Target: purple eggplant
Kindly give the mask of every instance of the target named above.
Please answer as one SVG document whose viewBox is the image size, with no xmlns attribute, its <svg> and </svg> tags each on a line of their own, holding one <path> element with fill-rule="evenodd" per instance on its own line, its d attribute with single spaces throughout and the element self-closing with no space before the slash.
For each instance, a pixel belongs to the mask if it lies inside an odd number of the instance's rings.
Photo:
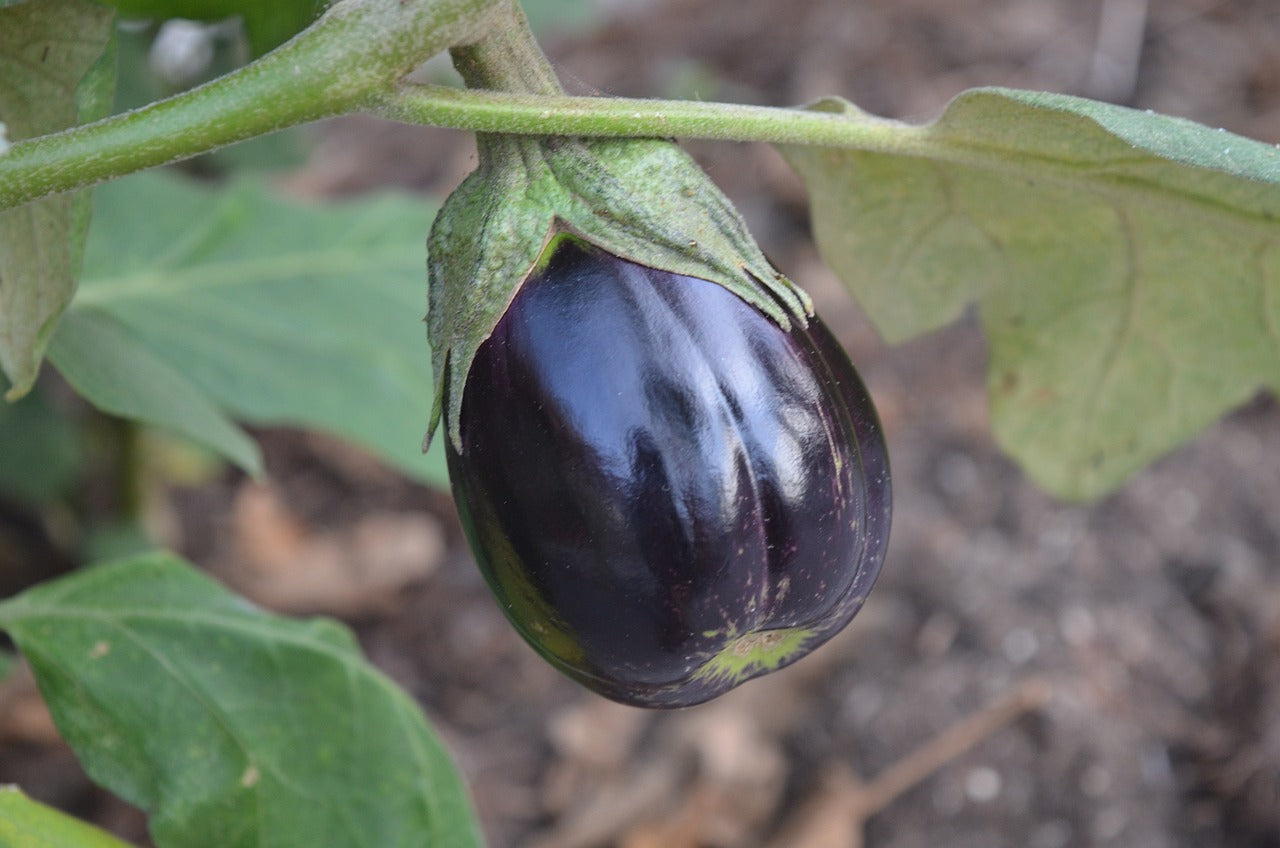
<svg viewBox="0 0 1280 848">
<path fill-rule="evenodd" d="M 476 559 L 506 615 L 531 646 L 576 681 L 607 697 L 636 706 L 675 707 L 705 702 L 744 681 L 799 659 L 840 630 L 858 612 L 879 572 L 888 538 L 891 507 L 887 450 L 871 399 L 845 353 L 819 319 L 786 330 L 720 285 L 631 263 L 573 237 L 560 236 L 542 265 L 526 280 L 489 338 L 480 346 L 462 388 L 459 447 L 448 439 L 447 453 L 456 502 Z"/>
</svg>

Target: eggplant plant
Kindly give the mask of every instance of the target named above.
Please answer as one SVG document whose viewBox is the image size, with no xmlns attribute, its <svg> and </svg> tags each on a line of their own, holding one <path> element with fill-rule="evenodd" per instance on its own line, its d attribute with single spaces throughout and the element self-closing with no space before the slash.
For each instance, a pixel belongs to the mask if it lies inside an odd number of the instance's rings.
<svg viewBox="0 0 1280 848">
<path fill-rule="evenodd" d="M 1096 498 L 1263 387 L 1280 388 L 1280 364 L 1267 328 L 1279 325 L 1280 151 L 1186 121 L 1067 96 L 1005 89 L 967 91 L 924 126 L 880 119 L 836 98 L 796 108 L 566 96 L 513 0 L 295 0 L 9 0 L 0 9 L 0 365 L 10 404 L 34 391 L 46 357 L 71 387 L 104 412 L 167 429 L 261 475 L 261 454 L 239 422 L 305 425 L 351 438 L 417 479 L 452 488 L 479 566 L 512 625 L 552 664 L 597 693 L 638 706 L 689 706 L 802 657 L 849 623 L 869 593 L 886 554 L 891 510 L 887 444 L 867 389 L 803 291 L 766 260 L 731 205 L 671 137 L 775 143 L 809 187 L 817 247 L 890 342 L 940 327 L 976 302 L 990 343 L 990 398 L 995 436 L 1036 481 L 1063 498 Z M 250 606 L 173 555 L 157 553 L 96 565 L 0 601 L 0 624 L 30 664 L 57 725 L 93 779 L 146 811 L 156 846 L 479 844 L 466 788 L 416 704 L 362 659 L 351 633 L 333 621 L 292 621 Z M 429 225 L 428 353 L 413 322 L 428 213 L 403 199 L 344 211 L 290 206 L 243 185 L 223 194 L 138 176 L 131 196 L 107 181 L 314 120 L 352 112 L 476 132 L 480 163 Z M 110 116 L 117 16 L 243 18 L 255 59 L 203 86 Z M 119 842 L 8 789 L 0 792 L 0 845 L 112 846 Z M 448 50 L 465 88 L 416 82 L 415 68 Z M 91 189 L 103 204 L 135 203 L 131 215 L 104 216 L 90 229 Z M 18 462 L 10 443 L 0 443 L 0 462 Z M 424 458 L 416 435 L 437 432 Z M 1205 297 L 1210 283 L 1238 295 Z"/>
</svg>

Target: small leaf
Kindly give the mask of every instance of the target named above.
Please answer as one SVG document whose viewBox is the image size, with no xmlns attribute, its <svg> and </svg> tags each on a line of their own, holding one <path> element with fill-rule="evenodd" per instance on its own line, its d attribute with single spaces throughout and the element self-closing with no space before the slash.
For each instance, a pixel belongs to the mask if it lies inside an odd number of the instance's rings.
<svg viewBox="0 0 1280 848">
<path fill-rule="evenodd" d="M 111 41 L 113 13 L 85 0 L 43 0 L 0 7 L 0 116 L 8 142 L 50 133 L 106 114 L 114 64 L 103 60 Z M 81 251 L 88 223 L 89 193 L 79 192 L 40 200 L 0 212 L 0 366 L 12 385 L 5 397 L 11 401 L 31 390 L 42 358 L 59 316 L 74 293 Z"/>
<path fill-rule="evenodd" d="M 242 16 L 253 53 L 258 56 L 286 41 L 317 18 L 329 4 L 325 0 L 218 0 L 98 0 L 130 16 L 163 18 L 182 18 L 205 21 L 214 21 L 238 15 Z"/>
<path fill-rule="evenodd" d="M 447 486 L 447 472 L 440 448 L 424 456 L 419 449 L 433 398 L 423 317 L 425 309 L 425 237 L 432 211 L 423 203 L 396 195 L 332 205 L 286 203 L 269 197 L 256 183 L 244 182 L 216 191 L 160 174 L 141 174 L 98 189 L 98 217 L 87 248 L 85 279 L 67 317 L 86 320 L 101 332 L 110 318 L 115 341 L 166 366 L 206 399 L 204 413 L 172 408 L 168 426 L 190 435 L 203 418 L 225 435 L 222 419 L 228 416 L 256 423 L 317 428 L 351 439 L 421 480 Z M 163 404 L 166 393 L 141 386 L 129 370 L 120 367 L 113 374 L 99 373 L 74 385 L 105 408 L 108 389 L 118 407 L 122 390 L 144 391 Z M 63 346 L 78 345 L 80 369 L 94 366 L 92 345 L 59 335 L 54 363 L 69 366 Z M 206 432 L 198 440 L 244 462 Z M 174 426 L 180 416 L 188 427 Z"/>
<path fill-rule="evenodd" d="M 465 791 L 446 753 L 412 700 L 363 660 L 349 631 L 330 620 L 292 621 L 257 610 L 178 559 L 158 554 L 90 568 L 38 587 L 0 605 L 0 621 L 26 657 L 58 727 L 94 780 L 149 812 L 151 833 L 159 848 L 232 848 L 338 846 L 475 846 L 479 839 Z"/>
<path fill-rule="evenodd" d="M 1036 480 L 1053 492 L 1069 498 L 1096 498 L 1264 387 L 1280 387 L 1280 149 L 1187 121 L 1066 96 L 989 88 L 961 94 L 935 123 L 920 128 L 894 126 L 898 153 L 790 146 L 783 151 L 810 188 L 818 246 L 888 340 L 895 341 L 935 328 L 957 317 L 968 303 L 977 301 L 990 346 L 988 385 L 995 435 Z M 883 124 L 846 103 L 828 101 L 818 106 L 865 125 Z"/>
<path fill-rule="evenodd" d="M 29 798 L 15 786 L 0 786 L 0 848 L 130 848 L 132 847 L 106 832 Z"/>
</svg>

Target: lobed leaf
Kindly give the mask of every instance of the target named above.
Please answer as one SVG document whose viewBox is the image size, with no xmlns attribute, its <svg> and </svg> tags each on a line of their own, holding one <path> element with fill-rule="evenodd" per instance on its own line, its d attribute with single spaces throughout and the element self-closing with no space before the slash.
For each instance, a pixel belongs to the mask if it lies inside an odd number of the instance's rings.
<svg viewBox="0 0 1280 848">
<path fill-rule="evenodd" d="M 48 133 L 107 115 L 114 76 L 114 62 L 110 47 L 113 24 L 113 13 L 85 0 L 43 0 L 0 6 L 0 155 L 7 143 Z M 5 397 L 12 401 L 29 391 L 36 378 L 42 357 L 60 315 L 74 293 L 89 212 L 89 192 L 80 192 L 38 200 L 16 208 L 0 210 L 0 368 L 12 383 Z"/>
<path fill-rule="evenodd" d="M 102 830 L 80 821 L 53 808 L 29 798 L 15 786 L 0 786 L 0 848 L 131 848 L 128 844 Z"/>
<path fill-rule="evenodd" d="M 988 384 L 994 431 L 1001 444 L 1046 488 L 1068 498 L 1097 498 L 1264 387 L 1280 388 L 1280 149 L 1183 120 L 1067 96 L 987 88 L 961 94 L 932 125 L 901 129 L 897 146 L 880 152 L 789 146 L 782 150 L 810 189 L 818 247 L 888 340 L 897 341 L 943 325 L 976 301 L 990 345 Z M 877 122 L 843 101 L 818 104 L 855 122 Z"/>
<path fill-rule="evenodd" d="M 432 213 L 424 203 L 395 195 L 331 205 L 301 205 L 275 199 L 253 181 L 213 190 L 153 172 L 104 185 L 97 192 L 98 218 L 87 247 L 84 282 L 68 314 L 68 327 L 55 339 L 54 362 L 78 389 L 101 407 L 163 425 L 217 449 L 252 471 L 258 462 L 230 442 L 225 425 L 227 416 L 255 423 L 318 428 L 353 440 L 409 474 L 436 485 L 448 485 L 442 450 L 423 455 L 420 448 L 433 394 L 422 316 L 425 310 L 423 244 Z M 74 336 L 78 330 L 110 336 L 115 350 L 138 363 L 106 369 L 91 344 Z M 144 362 L 161 364 L 190 389 L 179 390 L 141 377 Z M 200 413 L 193 412 L 191 394 L 202 396 Z M 133 411 L 121 410 L 132 397 Z"/>
<path fill-rule="evenodd" d="M 26 657 L 58 727 L 94 780 L 149 812 L 152 837 L 159 848 L 258 848 L 474 846 L 480 842 L 465 790 L 446 753 L 412 700 L 363 660 L 349 631 L 333 621 L 291 621 L 256 609 L 175 557 L 156 554 L 89 568 L 35 588 L 0 605 L 0 622 Z"/>
</svg>

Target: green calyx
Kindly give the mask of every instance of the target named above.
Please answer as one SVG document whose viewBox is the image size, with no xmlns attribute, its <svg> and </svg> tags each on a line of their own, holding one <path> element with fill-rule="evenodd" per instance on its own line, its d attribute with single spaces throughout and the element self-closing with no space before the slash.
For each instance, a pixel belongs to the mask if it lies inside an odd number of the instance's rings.
<svg viewBox="0 0 1280 848">
<path fill-rule="evenodd" d="M 548 257 L 557 235 L 573 235 L 625 260 L 722 285 L 788 330 L 794 321 L 804 326 L 813 309 L 809 297 L 768 263 L 736 210 L 689 156 L 671 142 L 650 139 L 612 140 L 479 136 L 480 165 L 446 201 L 433 226 L 428 242 L 430 283 L 428 333 L 432 349 L 436 396 L 427 437 L 429 443 L 442 417 L 455 448 L 461 450 L 459 428 L 462 387 L 478 348 L 490 336 L 521 286 Z"/>
<path fill-rule="evenodd" d="M 430 282 L 428 324 L 436 392 L 427 437 L 429 443 L 443 416 L 452 445 L 461 453 L 460 416 L 464 383 L 478 349 L 494 330 L 524 282 L 549 258 L 558 235 L 574 236 L 620 258 L 650 267 L 721 284 L 788 330 L 793 320 L 804 325 L 813 310 L 808 296 L 770 266 L 729 201 L 690 158 L 672 142 L 652 139 L 587 139 L 482 134 L 477 137 L 480 165 L 447 200 L 437 217 L 428 241 Z M 486 33 L 473 42 L 450 49 L 453 61 L 468 87 L 552 95 L 561 91 L 553 70 L 537 45 L 515 0 L 496 0 Z"/>
</svg>

